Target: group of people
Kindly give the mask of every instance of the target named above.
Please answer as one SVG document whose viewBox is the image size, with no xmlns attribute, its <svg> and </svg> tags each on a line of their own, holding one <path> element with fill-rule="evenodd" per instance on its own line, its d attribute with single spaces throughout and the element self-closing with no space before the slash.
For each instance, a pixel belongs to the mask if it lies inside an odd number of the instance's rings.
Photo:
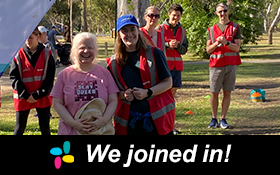
<svg viewBox="0 0 280 175">
<path fill-rule="evenodd" d="M 36 108 L 38 115 L 40 129 L 43 135 L 50 135 L 49 124 L 50 108 L 52 104 L 60 117 L 58 131 L 59 135 L 91 134 L 103 128 L 105 131 L 107 124 L 112 122 L 112 116 L 116 135 L 173 135 L 175 116 L 175 102 L 174 97 L 178 88 L 182 86 L 181 73 L 183 69 L 183 61 L 181 55 L 186 53 L 188 48 L 188 42 L 185 29 L 181 26 L 180 19 L 183 13 L 183 8 L 178 4 L 172 4 L 168 11 L 169 19 L 165 20 L 163 24 L 159 25 L 160 11 L 156 6 L 147 7 L 145 14 L 146 25 L 141 29 L 134 15 L 124 15 L 118 18 L 116 28 L 118 35 L 115 44 L 115 54 L 107 59 L 107 70 L 92 61 L 97 57 L 98 49 L 96 38 L 93 34 L 85 32 L 77 34 L 73 39 L 70 57 L 72 65 L 61 71 L 58 75 L 54 86 L 55 62 L 50 50 L 42 44 L 38 42 L 41 35 L 39 30 L 35 29 L 18 53 L 11 64 L 10 77 L 14 91 L 14 102 L 16 113 L 16 124 L 14 134 L 19 135 L 23 134 L 30 109 Z M 230 93 L 234 90 L 235 82 L 236 66 L 241 64 L 239 55 L 240 39 L 241 39 L 239 26 L 228 19 L 229 9 L 226 4 L 221 3 L 216 6 L 216 13 L 219 17 L 220 22 L 209 28 L 209 33 L 206 50 L 211 55 L 209 64 L 212 117 L 209 127 L 215 127 L 219 125 L 223 128 L 229 127 L 225 119 L 230 102 Z M 77 114 L 97 98 L 101 99 L 107 105 L 101 115 L 92 114 L 88 117 L 76 119 Z M 218 97 L 221 87 L 224 95 L 220 125 L 217 121 Z M 92 112 L 89 108 L 86 112 Z"/>
</svg>

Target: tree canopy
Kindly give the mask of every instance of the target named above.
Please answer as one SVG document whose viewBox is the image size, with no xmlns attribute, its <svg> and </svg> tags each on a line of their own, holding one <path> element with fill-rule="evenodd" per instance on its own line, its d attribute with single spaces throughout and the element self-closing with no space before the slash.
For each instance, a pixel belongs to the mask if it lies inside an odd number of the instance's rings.
<svg viewBox="0 0 280 175">
<path fill-rule="evenodd" d="M 242 45 L 249 43 L 257 43 L 259 36 L 268 29 L 274 19 L 277 25 L 280 19 L 275 19 L 275 17 L 279 8 L 280 0 L 226 0 L 178 0 L 150 0 L 150 5 L 154 5 L 160 7 L 164 4 L 164 5 L 161 11 L 161 15 L 160 24 L 168 17 L 167 11 L 171 4 L 176 3 L 180 4 L 184 10 L 181 21 L 182 25 L 187 31 L 187 35 L 189 42 L 189 50 L 197 55 L 207 58 L 208 56 L 205 50 L 208 32 L 208 28 L 219 21 L 219 20 L 215 13 L 215 8 L 218 3 L 225 2 L 229 5 L 230 11 L 230 20 L 239 24 L 241 29 L 242 37 Z M 87 31 L 94 33 L 109 33 L 114 28 L 115 20 L 114 22 L 115 14 L 115 0 L 73 0 L 73 25 L 74 31 L 83 31 L 82 27 L 83 15 L 82 11 L 83 7 L 82 3 L 86 3 L 86 7 Z M 57 0 L 42 21 L 50 20 L 53 24 L 56 22 L 61 22 L 68 25 L 69 15 L 68 0 Z M 123 3 L 131 4 L 132 1 L 128 0 L 122 0 Z M 118 4 L 122 2 L 118 0 Z"/>
</svg>

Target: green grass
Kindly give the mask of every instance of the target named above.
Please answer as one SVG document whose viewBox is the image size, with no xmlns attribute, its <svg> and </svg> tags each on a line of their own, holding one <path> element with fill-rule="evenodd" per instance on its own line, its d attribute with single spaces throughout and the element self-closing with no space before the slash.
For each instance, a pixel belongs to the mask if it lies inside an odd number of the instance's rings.
<svg viewBox="0 0 280 175">
<path fill-rule="evenodd" d="M 12 98 L 12 94 L 8 94 L 1 97 L 1 101 L 0 116 L 0 135 L 12 135 L 13 133 L 16 119 L 15 115 L 13 99 Z M 41 133 L 39 127 L 38 120 L 34 115 L 36 112 L 35 108 L 34 110 L 33 108 L 30 112 L 26 129 L 24 133 L 24 135 L 40 135 Z M 54 118 L 50 119 L 50 130 L 52 135 L 56 135 L 57 133 L 59 117 L 56 112 L 53 108 L 51 108 L 51 112 L 54 116 Z"/>
<path fill-rule="evenodd" d="M 176 98 L 176 127 L 184 133 L 182 134 L 268 134 L 280 134 L 280 116 L 278 115 L 280 112 L 279 96 L 280 90 L 280 63 L 274 64 L 261 64 L 245 63 L 238 67 L 237 74 L 236 90 L 232 93 L 232 99 L 230 108 L 228 112 L 227 120 L 229 124 L 233 126 L 233 129 L 228 130 L 218 129 L 208 129 L 207 126 L 210 122 L 211 118 L 211 113 L 210 100 L 207 98 L 203 98 L 207 95 L 210 95 L 209 89 L 208 70 L 208 65 L 204 64 L 198 65 L 185 65 L 183 75 L 183 87 L 179 89 Z M 268 101 L 266 102 L 255 103 L 250 101 L 250 90 L 257 88 L 261 88 L 266 90 L 266 97 Z M 221 107 L 222 93 L 220 93 L 218 115 L 221 114 Z M 196 115 L 188 115 L 184 112 L 191 110 Z"/>
</svg>

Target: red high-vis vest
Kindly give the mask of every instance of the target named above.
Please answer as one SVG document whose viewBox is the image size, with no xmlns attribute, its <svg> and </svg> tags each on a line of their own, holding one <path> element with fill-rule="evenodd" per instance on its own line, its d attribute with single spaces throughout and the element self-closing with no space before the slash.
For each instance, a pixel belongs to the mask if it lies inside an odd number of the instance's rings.
<svg viewBox="0 0 280 175">
<path fill-rule="evenodd" d="M 209 67 L 222 67 L 228 65 L 240 65 L 241 63 L 241 59 L 239 53 L 229 49 L 227 46 L 221 44 L 221 45 L 216 48 L 212 54 L 211 52 L 210 58 Z M 214 25 L 209 28 L 208 29 L 210 36 L 211 40 L 211 44 L 215 43 L 216 40 L 219 36 L 224 35 L 227 41 L 234 42 L 234 36 L 236 33 L 239 26 L 238 24 L 231 22 L 230 22 L 225 29 L 224 32 L 221 31 L 217 25 L 217 24 Z"/>
<path fill-rule="evenodd" d="M 165 43 L 164 36 L 163 32 L 162 32 L 158 30 L 156 30 L 157 32 L 157 48 L 158 48 L 164 52 L 165 55 Z M 153 47 L 156 47 L 148 33 L 144 27 L 143 27 L 139 29 L 143 30 L 142 31 L 144 36 L 149 42 Z"/>
<path fill-rule="evenodd" d="M 183 71 L 183 61 L 181 55 L 175 50 L 177 49 L 166 48 L 166 57 L 169 68 L 171 70 L 175 69 L 179 71 Z M 163 34 L 164 32 L 165 42 L 169 42 L 173 39 L 175 39 L 181 43 L 182 43 L 186 35 L 186 30 L 181 27 L 178 27 L 175 37 L 172 30 L 168 25 L 164 24 L 161 24 L 163 25 L 160 25 L 160 30 Z"/>
<path fill-rule="evenodd" d="M 156 96 L 153 96 L 148 99 L 148 104 L 149 102 L 151 116 L 153 120 L 159 135 L 165 135 L 172 131 L 174 127 L 175 115 L 175 101 L 173 97 L 170 89 Z M 143 88 L 147 89 L 152 87 L 159 83 L 159 81 L 155 63 L 155 60 L 153 52 L 154 48 L 149 47 L 146 51 L 142 49 L 140 56 L 140 71 L 141 77 L 143 84 Z M 115 135 L 127 135 L 127 130 L 130 108 L 130 102 L 123 100 L 118 100 L 118 105 L 114 117 Z M 123 79 L 121 75 L 122 66 L 118 63 L 118 59 L 115 54 L 113 56 L 107 59 L 108 66 L 120 90 L 124 91 L 128 88 Z"/>
<path fill-rule="evenodd" d="M 15 57 L 14 60 L 17 64 L 19 69 L 21 80 L 24 84 L 28 93 L 32 93 L 37 91 L 41 86 L 46 76 L 48 62 L 51 51 L 50 51 L 46 48 L 42 50 L 36 64 L 35 68 L 33 68 L 25 54 L 22 48 L 21 48 L 18 53 Z M 17 90 L 13 90 L 14 103 L 14 107 L 16 111 L 22 111 L 29 110 L 33 108 L 43 108 L 48 107 L 52 105 L 52 100 L 50 96 L 48 95 L 42 98 L 38 99 L 36 103 L 31 103 L 27 102 L 24 98 L 19 98 L 19 96 Z"/>
</svg>

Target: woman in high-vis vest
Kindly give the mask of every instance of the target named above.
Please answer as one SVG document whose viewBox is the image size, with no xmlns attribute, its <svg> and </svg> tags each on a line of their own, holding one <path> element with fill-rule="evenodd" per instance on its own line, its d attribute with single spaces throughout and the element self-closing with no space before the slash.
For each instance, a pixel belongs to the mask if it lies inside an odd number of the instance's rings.
<svg viewBox="0 0 280 175">
<path fill-rule="evenodd" d="M 50 135 L 49 121 L 50 119 L 50 108 L 52 104 L 52 100 L 49 94 L 53 86 L 54 77 L 55 73 L 55 62 L 52 56 L 51 51 L 46 48 L 42 44 L 38 42 L 40 35 L 40 33 L 36 26 L 36 28 L 26 41 L 22 48 L 21 47 L 11 64 L 10 72 L 10 76 L 11 82 L 13 89 L 14 107 L 16 112 L 16 123 L 14 133 L 14 135 L 22 135 L 26 127 L 28 116 L 31 109 L 36 108 L 38 115 L 39 120 L 39 124 L 42 135 Z"/>
<path fill-rule="evenodd" d="M 132 15 L 125 15 L 118 18 L 117 23 L 118 39 L 117 37 L 115 48 L 115 55 L 107 59 L 108 67 L 116 82 L 119 88 L 118 99 L 119 99 L 117 109 L 114 116 L 114 122 L 116 135 L 164 135 L 173 134 L 174 121 L 175 117 L 175 102 L 170 89 L 172 85 L 172 79 L 163 52 L 155 47 L 147 46 L 139 30 L 139 26 L 136 18 Z"/>
<path fill-rule="evenodd" d="M 149 6 L 145 11 L 145 18 L 146 24 L 144 27 L 140 28 L 142 31 L 144 36 L 148 42 L 148 44 L 153 45 L 151 46 L 156 47 L 163 51 L 165 54 L 165 47 L 164 34 L 158 30 L 155 29 L 156 25 L 157 26 L 159 18 L 160 18 L 160 9 L 155 6 Z"/>
</svg>

